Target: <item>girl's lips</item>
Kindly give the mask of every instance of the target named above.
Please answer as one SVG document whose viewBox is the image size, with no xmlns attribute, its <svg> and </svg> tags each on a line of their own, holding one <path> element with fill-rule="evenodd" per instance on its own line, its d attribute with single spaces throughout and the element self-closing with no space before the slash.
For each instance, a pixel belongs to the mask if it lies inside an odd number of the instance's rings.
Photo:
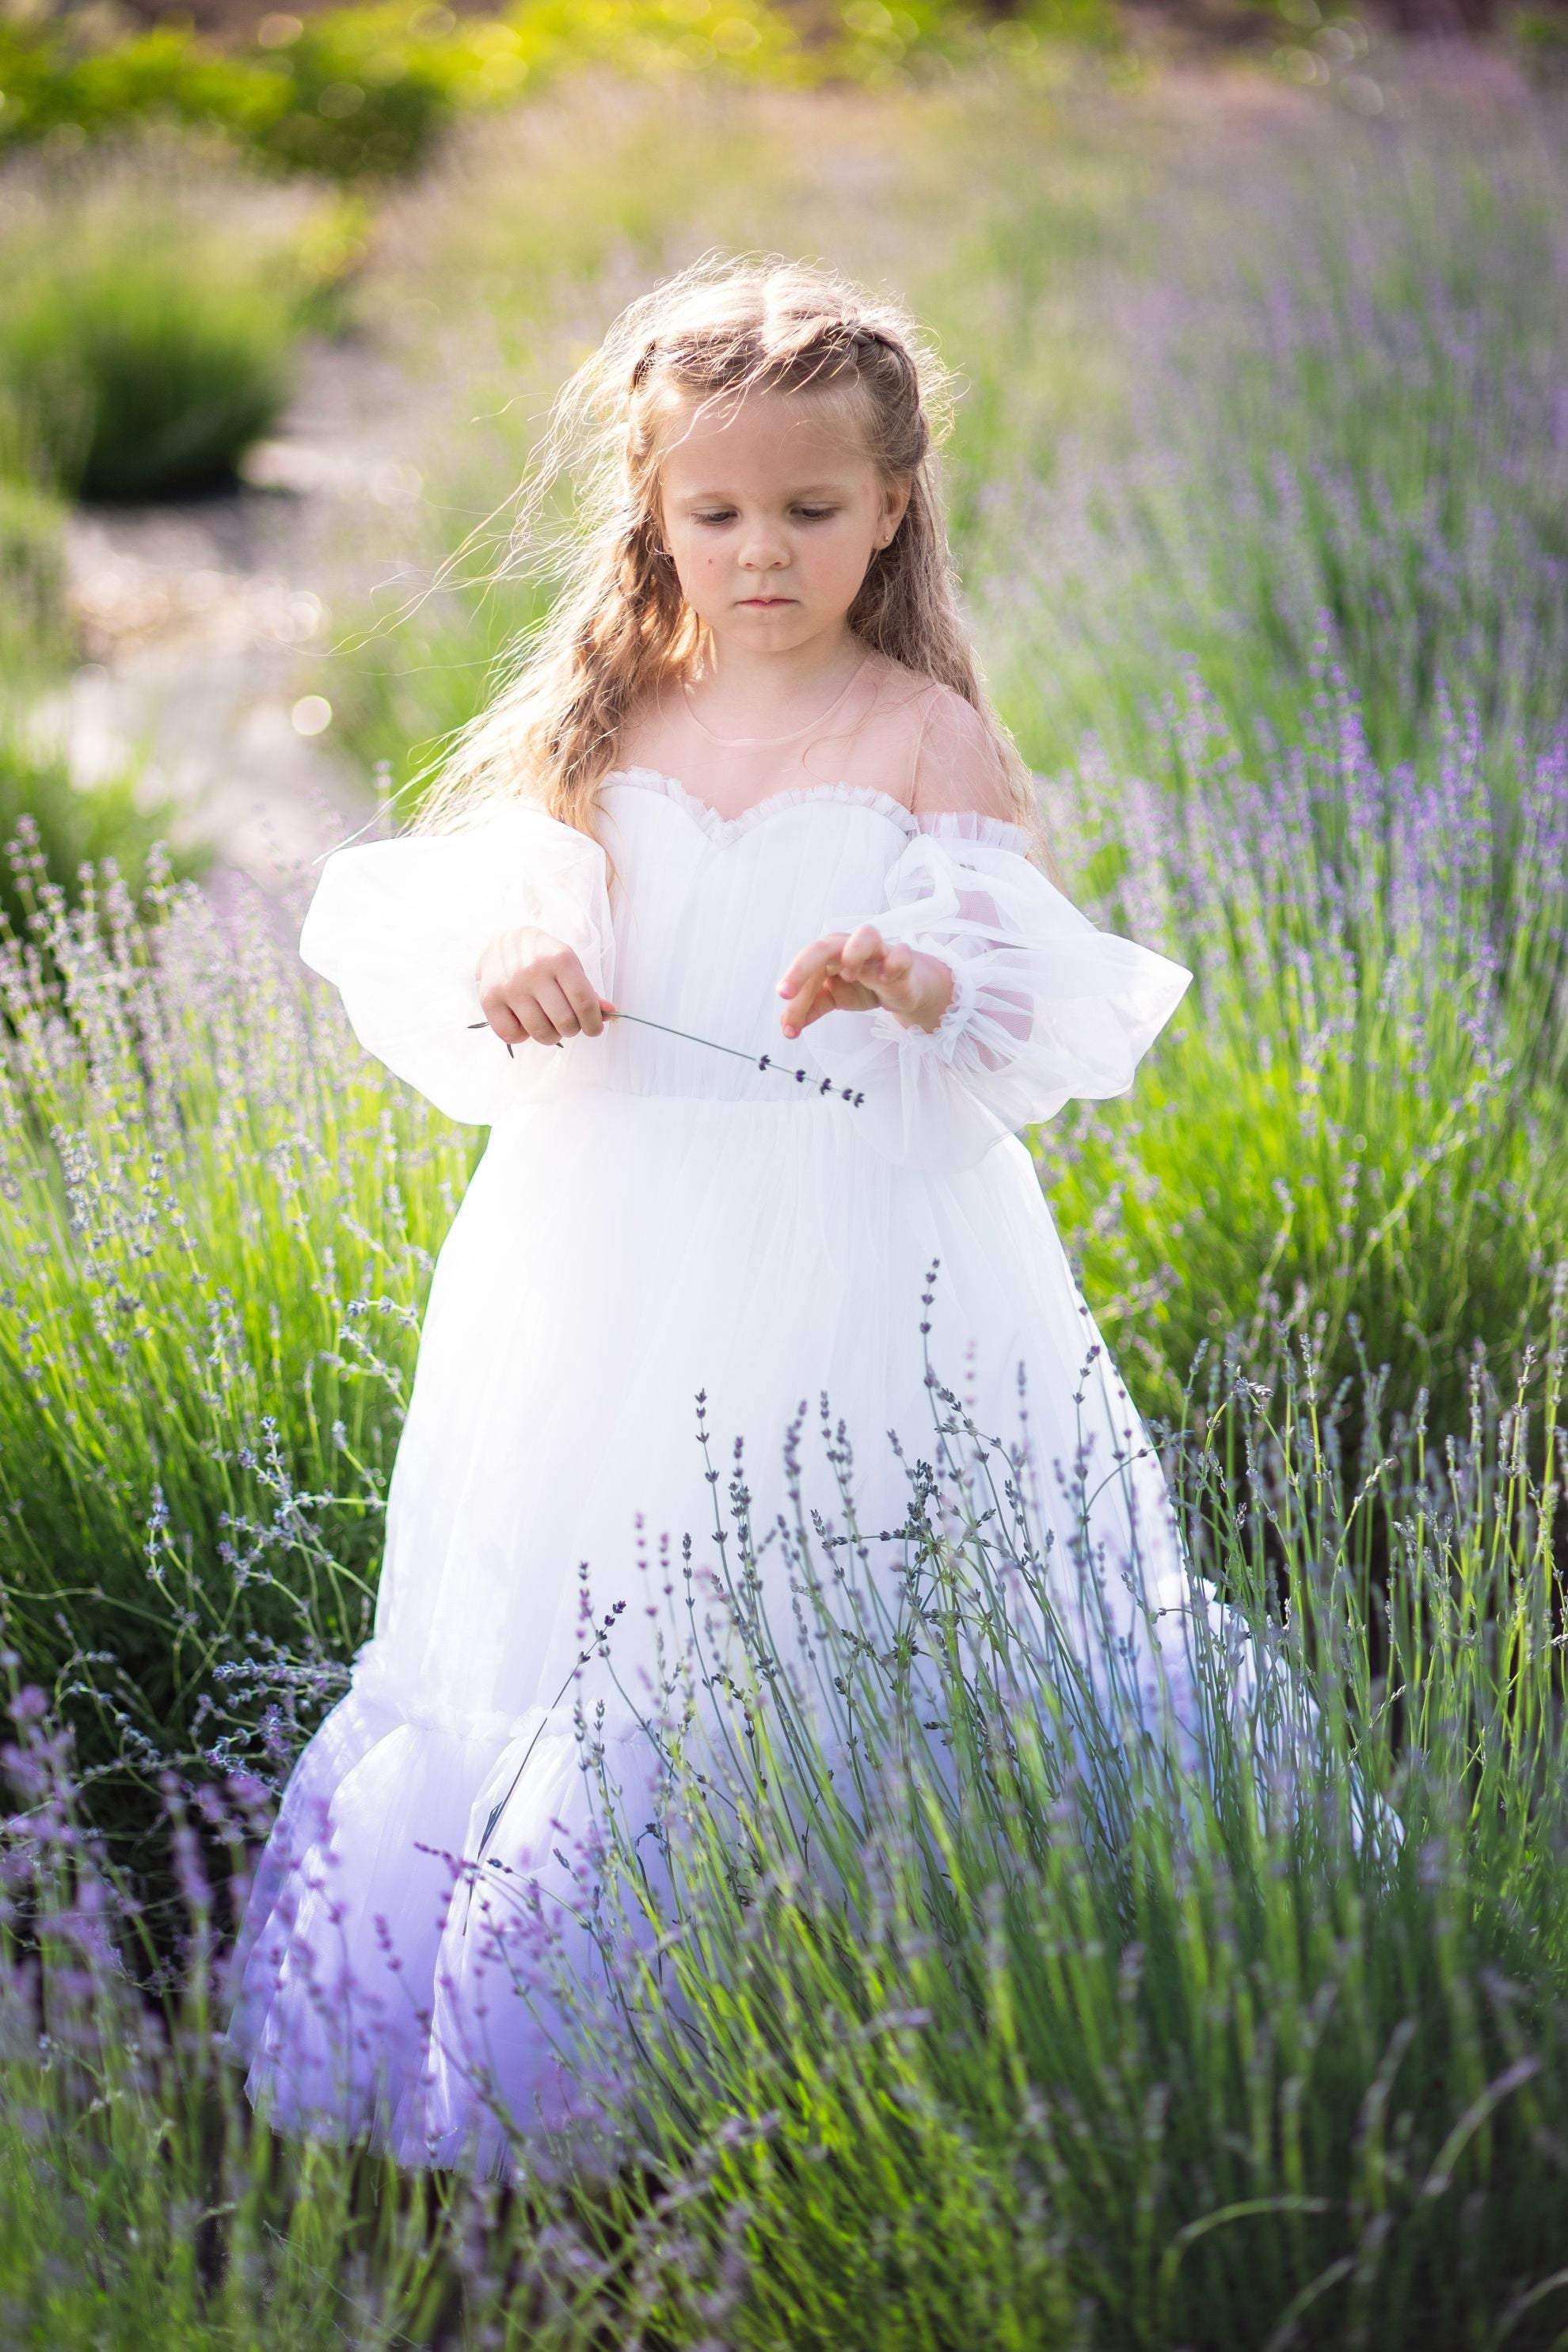
<svg viewBox="0 0 1568 2352">
<path fill-rule="evenodd" d="M 795 601 L 790 598 L 781 597 L 752 597 L 739 601 L 745 604 L 757 605 L 770 605 Z"/>
</svg>

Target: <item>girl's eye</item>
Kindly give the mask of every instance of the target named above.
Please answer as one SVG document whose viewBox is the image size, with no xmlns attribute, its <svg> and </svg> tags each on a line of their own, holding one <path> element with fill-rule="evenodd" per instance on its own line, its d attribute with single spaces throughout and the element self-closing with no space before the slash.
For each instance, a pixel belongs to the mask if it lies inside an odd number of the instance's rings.
<svg viewBox="0 0 1568 2352">
<path fill-rule="evenodd" d="M 801 519 L 813 521 L 830 518 L 837 510 L 831 507 L 816 508 L 799 508 L 795 510 Z M 697 513 L 693 519 L 703 525 L 721 526 L 733 519 L 731 511 Z"/>
</svg>

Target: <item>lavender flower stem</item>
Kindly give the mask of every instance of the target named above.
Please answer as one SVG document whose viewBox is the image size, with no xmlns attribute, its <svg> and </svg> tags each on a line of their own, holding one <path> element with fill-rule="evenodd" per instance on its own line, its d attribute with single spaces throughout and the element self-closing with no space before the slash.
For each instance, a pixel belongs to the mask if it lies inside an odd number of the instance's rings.
<svg viewBox="0 0 1568 2352">
<path fill-rule="evenodd" d="M 633 1020 L 678 1036 L 744 1059 L 763 1070 L 773 1068 L 803 1083 L 812 1075 L 804 1068 L 788 1069 L 785 1066 L 775 1064 L 767 1054 L 758 1056 L 651 1019 L 617 1010 L 605 1015 L 606 1019 Z M 837 1091 L 847 1102 L 858 1107 L 864 1102 L 863 1091 L 831 1087 L 831 1081 L 823 1080 L 819 1091 Z M 488 1022 L 482 1020 L 467 1024 L 470 1030 L 489 1026 Z M 509 1055 L 513 1051 L 508 1043 Z"/>
</svg>

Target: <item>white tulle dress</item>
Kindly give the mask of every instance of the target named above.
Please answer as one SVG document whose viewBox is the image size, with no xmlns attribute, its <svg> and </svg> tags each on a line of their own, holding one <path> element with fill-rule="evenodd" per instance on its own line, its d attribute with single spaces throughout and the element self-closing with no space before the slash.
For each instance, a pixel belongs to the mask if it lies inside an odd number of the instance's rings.
<svg viewBox="0 0 1568 2352">
<path fill-rule="evenodd" d="M 816 1436 L 823 1401 L 849 1431 L 861 1527 L 895 1529 L 909 1512 L 909 1460 L 933 1452 L 929 1362 L 985 1431 L 1016 1443 L 1026 1398 L 1036 1508 L 1069 1529 L 1074 1457 L 1123 1475 L 1099 1482 L 1093 1527 L 1113 1558 L 1138 1520 L 1147 1582 L 1176 1593 L 1183 1575 L 1161 1467 L 1074 1280 L 1020 1129 L 1075 1098 L 1119 1096 L 1189 985 L 1181 963 L 1095 926 L 1030 861 L 1022 828 L 975 805 L 979 735 L 947 690 L 924 697 L 917 749 L 867 708 L 839 711 L 841 732 L 762 751 L 670 720 L 598 787 L 597 840 L 520 801 L 464 833 L 356 843 L 327 857 L 300 938 L 302 959 L 335 984 L 361 1045 L 455 1120 L 489 1126 L 489 1139 L 438 1255 L 391 1490 L 374 1636 L 355 1657 L 352 1685 L 299 1757 L 244 1917 L 226 2042 L 284 2127 L 369 2134 L 408 2161 L 502 2161 L 474 2091 L 474 2047 L 518 2126 L 557 2113 L 563 2076 L 547 2034 L 477 1983 L 473 1921 L 452 1891 L 451 1857 L 474 1857 L 498 1800 L 510 1790 L 489 1846 L 563 1901 L 590 1807 L 574 1727 L 585 1624 L 625 1602 L 613 1640 L 616 1681 L 588 1669 L 607 1758 L 640 1769 L 643 1734 L 625 1701 L 653 1640 L 647 1594 L 661 1552 L 708 1559 L 739 1440 L 765 1583 L 791 1479 L 837 1525 L 843 1498 Z M 803 945 L 865 919 L 948 961 L 956 979 L 950 1009 L 929 1034 L 880 1012 L 836 1012 L 784 1040 L 775 982 Z M 595 987 L 630 1020 L 555 1047 L 504 1045 L 481 1018 L 474 966 L 488 939 L 529 921 L 573 945 Z"/>
</svg>

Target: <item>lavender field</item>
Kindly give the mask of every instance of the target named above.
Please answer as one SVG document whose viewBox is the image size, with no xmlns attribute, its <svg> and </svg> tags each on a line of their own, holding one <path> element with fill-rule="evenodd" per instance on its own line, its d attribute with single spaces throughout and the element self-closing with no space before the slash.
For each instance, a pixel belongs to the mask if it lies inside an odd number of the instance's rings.
<svg viewBox="0 0 1568 2352">
<path fill-rule="evenodd" d="M 1568 2343 L 1568 1813 L 1562 1403 L 1568 1276 L 1568 92 L 1479 48 L 1372 40 L 1360 26 L 1291 49 L 1322 68 L 1112 70 L 1047 57 L 812 92 L 693 79 L 676 141 L 662 86 L 595 70 L 474 122 L 375 203 L 268 178 L 202 140 L 5 165 L 0 264 L 55 335 L 129 284 L 193 382 L 278 385 L 233 485 L 112 505 L 60 488 L 0 323 L 0 1610 L 11 1725 L 0 1885 L 0 2339 L 21 2346 L 353 2347 L 1153 2352 L 1537 2352 Z M 637 2163 L 488 2185 L 270 2131 L 217 2041 L 235 1916 L 288 1769 L 370 1630 L 387 1491 L 433 1260 L 481 1145 L 371 1062 L 292 950 L 317 858 L 395 793 L 392 824 L 551 583 L 509 559 L 507 506 L 554 388 L 633 292 L 711 246 L 815 255 L 906 298 L 963 377 L 946 465 L 952 537 L 984 671 L 1031 765 L 1078 902 L 1196 973 L 1127 1099 L 1070 1108 L 1028 1140 L 1087 1297 L 1159 1442 L 1196 1563 L 1315 1697 L 1321 1736 L 1294 1788 L 1236 1736 L 1226 1656 L 1208 1658 L 1213 1776 L 1185 1783 L 1033 1643 L 1007 1597 L 1038 1567 L 1000 1463 L 945 1391 L 910 1486 L 922 1583 L 914 1625 L 942 1705 L 910 1713 L 908 1645 L 810 1573 L 802 1601 L 864 1748 L 861 1787 L 834 1783 L 753 1636 L 730 1691 L 737 1782 L 720 1811 L 679 1736 L 664 1738 L 655 1849 L 607 1799 L 601 1938 L 636 2039 Z M 1291 1732 L 1283 1679 L 1249 1703 L 1266 1756 Z M 292 324 L 224 295 L 293 277 Z M 660 1968 L 633 1958 L 628 1914 L 661 1931 Z"/>
</svg>

